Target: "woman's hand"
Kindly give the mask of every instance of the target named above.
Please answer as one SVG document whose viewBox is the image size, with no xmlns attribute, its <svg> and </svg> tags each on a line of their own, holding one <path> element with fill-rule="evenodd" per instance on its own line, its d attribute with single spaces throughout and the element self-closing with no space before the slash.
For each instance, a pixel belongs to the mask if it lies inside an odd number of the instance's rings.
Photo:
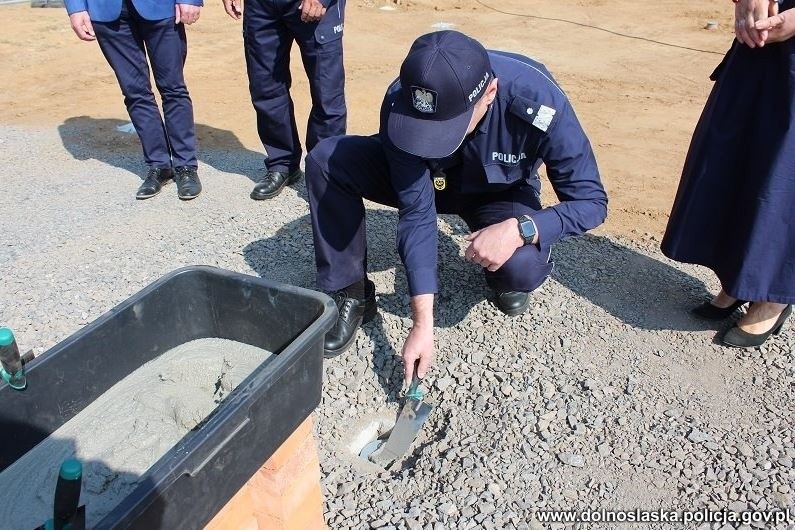
<svg viewBox="0 0 795 530">
<path fill-rule="evenodd" d="M 795 35 L 795 14 L 791 8 L 776 15 L 763 20 L 759 20 L 754 24 L 757 29 L 763 29 L 767 31 L 767 38 L 764 42 L 773 43 L 786 41 Z"/>
<path fill-rule="evenodd" d="M 735 33 L 737 40 L 752 48 L 765 46 L 764 45 L 768 36 L 766 27 L 757 28 L 756 24 L 767 19 L 770 14 L 771 4 L 768 0 L 737 0 L 735 4 Z"/>
</svg>

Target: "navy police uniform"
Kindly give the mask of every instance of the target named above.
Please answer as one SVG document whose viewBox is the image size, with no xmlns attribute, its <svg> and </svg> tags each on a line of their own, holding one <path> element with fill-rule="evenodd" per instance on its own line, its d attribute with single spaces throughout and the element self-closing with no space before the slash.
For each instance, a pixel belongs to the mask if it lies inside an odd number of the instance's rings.
<svg viewBox="0 0 795 530">
<path fill-rule="evenodd" d="M 96 0 L 66 0 L 69 15 L 82 11 L 88 11 L 100 49 L 117 77 L 130 118 L 140 139 L 146 164 L 151 168 L 168 169 L 181 166 L 197 168 L 195 128 L 192 102 L 184 79 L 183 70 L 187 52 L 187 45 L 184 24 L 175 24 L 175 2 L 166 0 L 118 0 L 114 1 Z M 162 98 L 163 110 L 162 118 L 151 88 L 149 62 L 151 64 L 156 86 Z M 202 0 L 180 0 L 180 3 L 201 6 Z"/>
<path fill-rule="evenodd" d="M 480 123 L 453 154 L 441 159 L 426 159 L 401 151 L 390 141 L 387 126 L 388 114 L 401 90 L 399 79 L 386 92 L 381 111 L 380 134 L 368 137 L 348 136 L 325 139 L 307 156 L 306 175 L 313 225 L 318 287 L 333 292 L 365 277 L 366 258 L 365 213 L 362 198 L 398 208 L 397 246 L 405 266 L 411 296 L 437 292 L 437 213 L 459 214 L 473 231 L 524 214 L 530 215 L 537 227 L 538 245 L 524 245 L 496 272 L 485 271 L 487 283 L 497 291 L 532 291 L 540 285 L 553 269 L 549 259 L 551 246 L 562 237 L 581 234 L 604 221 L 607 202 L 592 148 L 565 94 L 542 64 L 518 54 L 488 51 L 493 76 L 499 80 L 496 98 Z M 538 170 L 542 163 L 560 203 L 545 208 L 541 206 Z"/>
<path fill-rule="evenodd" d="M 294 106 L 289 92 L 291 85 L 290 62 L 290 50 L 293 40 L 297 42 L 309 82 L 312 106 L 307 125 L 306 148 L 310 151 L 321 139 L 345 133 L 347 112 L 344 95 L 344 74 L 342 40 L 344 24 L 345 0 L 320 0 L 328 10 L 318 22 L 301 22 L 300 0 L 248 0 L 243 15 L 244 44 L 251 98 L 256 111 L 258 134 L 267 153 L 266 166 L 269 171 L 288 173 L 298 169 L 302 154 L 294 113 Z"/>
</svg>

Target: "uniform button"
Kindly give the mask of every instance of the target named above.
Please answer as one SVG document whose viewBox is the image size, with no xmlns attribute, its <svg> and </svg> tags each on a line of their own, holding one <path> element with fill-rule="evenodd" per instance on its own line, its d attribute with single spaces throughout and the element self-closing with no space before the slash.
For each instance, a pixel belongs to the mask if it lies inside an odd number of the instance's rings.
<svg viewBox="0 0 795 530">
<path fill-rule="evenodd" d="M 526 110 L 526 113 L 529 115 L 533 114 L 533 108 L 528 107 Z"/>
<path fill-rule="evenodd" d="M 324 40 L 325 38 L 322 34 L 320 37 L 320 40 Z"/>
</svg>

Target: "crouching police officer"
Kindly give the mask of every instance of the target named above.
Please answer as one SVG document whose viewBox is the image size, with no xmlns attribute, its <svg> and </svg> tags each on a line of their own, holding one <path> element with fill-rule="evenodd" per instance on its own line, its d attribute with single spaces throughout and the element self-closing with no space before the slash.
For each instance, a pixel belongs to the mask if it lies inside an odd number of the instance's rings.
<svg viewBox="0 0 795 530">
<path fill-rule="evenodd" d="M 398 208 L 397 246 L 406 270 L 414 324 L 402 349 L 406 379 L 410 380 L 417 360 L 419 377 L 423 377 L 433 356 L 433 297 L 437 290 L 437 212 L 459 214 L 472 230 L 464 258 L 483 266 L 488 285 L 496 292 L 496 306 L 507 315 L 519 315 L 529 307 L 529 293 L 541 285 L 551 271 L 550 248 L 561 237 L 581 234 L 605 221 L 607 201 L 592 149 L 567 98 L 542 64 L 514 53 L 487 51 L 479 42 L 458 32 L 442 30 L 416 39 L 401 67 L 399 78 L 389 87 L 382 105 L 380 134 L 371 137 L 345 136 L 322 141 L 307 157 L 306 170 L 315 246 L 318 288 L 335 292 L 340 317 L 325 339 L 326 357 L 340 354 L 350 346 L 358 326 L 376 315 L 374 286 L 366 277 L 365 213 L 362 198 Z M 560 203 L 542 209 L 538 168 L 542 162 Z"/>
<path fill-rule="evenodd" d="M 193 108 L 183 74 L 187 51 L 185 24 L 193 24 L 199 17 L 203 0 L 65 0 L 72 28 L 80 39 L 86 41 L 97 40 L 101 50 L 117 77 L 128 113 L 141 142 L 148 173 L 136 194 L 137 199 L 148 199 L 160 192 L 163 184 L 172 178 L 176 181 L 179 198 L 185 200 L 194 199 L 202 190 L 197 172 L 196 141 Z M 149 69 L 150 62 L 157 88 L 162 98 L 163 119 L 151 88 Z"/>
</svg>

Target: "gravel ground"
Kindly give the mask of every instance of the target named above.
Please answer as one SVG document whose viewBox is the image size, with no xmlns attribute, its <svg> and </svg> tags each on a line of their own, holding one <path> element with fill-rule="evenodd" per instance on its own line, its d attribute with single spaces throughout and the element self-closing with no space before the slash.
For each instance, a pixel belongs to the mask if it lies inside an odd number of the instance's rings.
<svg viewBox="0 0 795 530">
<path fill-rule="evenodd" d="M 686 311 L 716 289 L 714 278 L 704 269 L 676 264 L 663 258 L 653 235 L 638 241 L 589 236 L 564 241 L 554 248 L 555 272 L 534 296 L 531 310 L 521 317 L 505 318 L 486 300 L 489 294 L 478 268 L 460 258 L 464 247 L 462 222 L 451 215 L 440 220 L 441 288 L 437 306 L 437 362 L 425 382 L 435 408 L 407 458 L 387 471 L 371 466 L 350 452 L 356 437 L 367 425 L 390 422 L 398 411 L 402 370 L 397 355 L 410 325 L 404 275 L 394 249 L 395 211 L 372 208 L 368 214 L 371 273 L 378 290 L 379 318 L 359 332 L 355 347 L 339 358 L 327 362 L 322 402 L 316 414 L 327 522 L 331 528 L 469 529 L 535 528 L 534 511 L 556 509 L 777 510 L 792 506 L 795 494 L 795 362 L 795 334 L 789 322 L 780 337 L 759 349 L 744 352 L 715 345 L 714 336 L 722 328 L 691 319 Z M 255 153 L 202 152 L 200 171 L 206 191 L 195 201 L 179 202 L 173 184 L 152 200 L 135 201 L 134 192 L 140 182 L 137 140 L 104 120 L 53 131 L 0 126 L 0 222 L 4 235 L 0 248 L 0 323 L 14 328 L 21 348 L 42 352 L 164 274 L 183 265 L 208 264 L 311 288 L 314 276 L 311 232 L 303 182 L 268 202 L 250 201 L 251 177 L 261 163 Z M 677 524 L 641 526 L 646 528 L 686 526 Z M 715 523 L 701 528 L 736 528 Z"/>
</svg>

